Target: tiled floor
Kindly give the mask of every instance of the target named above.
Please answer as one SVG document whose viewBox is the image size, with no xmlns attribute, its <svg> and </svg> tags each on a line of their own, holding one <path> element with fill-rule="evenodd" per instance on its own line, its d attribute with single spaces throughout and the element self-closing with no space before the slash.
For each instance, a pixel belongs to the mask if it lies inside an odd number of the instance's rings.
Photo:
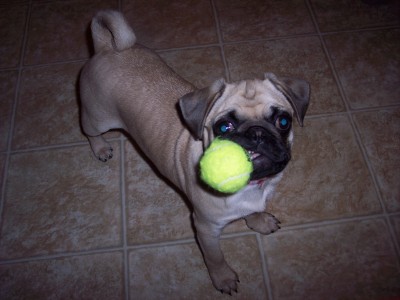
<svg viewBox="0 0 400 300">
<path fill-rule="evenodd" d="M 115 149 L 115 158 L 104 164 L 94 159 L 79 126 L 76 83 L 80 69 L 92 52 L 88 23 L 97 10 L 108 8 L 121 9 L 132 24 L 140 42 L 156 50 L 181 75 L 202 87 L 220 77 L 235 80 L 262 75 L 266 71 L 308 79 L 312 87 L 312 102 L 303 128 L 297 128 L 293 158 L 269 208 L 282 222 L 282 229 L 270 236 L 261 236 L 247 229 L 242 220 L 226 228 L 222 244 L 227 260 L 238 273 L 241 281 L 238 294 L 229 299 L 383 299 L 400 299 L 400 1 L 386 0 L 384 5 L 370 5 L 357 0 L 247 0 L 69 0 L 0 0 L 0 182 L 1 186 L 0 283 L 0 299 L 228 299 L 213 288 L 194 238 L 186 202 L 178 192 L 158 177 L 125 136 L 117 132 L 107 134 Z"/>
</svg>

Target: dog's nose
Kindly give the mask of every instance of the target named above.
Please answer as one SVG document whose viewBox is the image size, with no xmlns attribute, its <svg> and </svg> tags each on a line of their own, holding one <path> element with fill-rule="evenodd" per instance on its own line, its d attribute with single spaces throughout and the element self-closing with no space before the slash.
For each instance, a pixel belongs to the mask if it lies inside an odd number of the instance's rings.
<svg viewBox="0 0 400 300">
<path fill-rule="evenodd" d="M 249 128 L 248 129 L 246 133 L 246 134 L 249 139 L 257 144 L 262 144 L 260 143 L 265 142 L 265 140 L 268 135 L 268 133 L 266 129 L 260 126 L 253 126 Z"/>
</svg>

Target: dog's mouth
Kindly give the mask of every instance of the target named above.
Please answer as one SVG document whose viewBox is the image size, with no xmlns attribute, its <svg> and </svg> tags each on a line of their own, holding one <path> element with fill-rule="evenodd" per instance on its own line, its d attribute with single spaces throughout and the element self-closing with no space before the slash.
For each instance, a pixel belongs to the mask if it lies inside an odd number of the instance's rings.
<svg viewBox="0 0 400 300">
<path fill-rule="evenodd" d="M 261 154 L 257 152 L 249 150 L 247 150 L 249 156 L 251 161 L 253 161 L 260 156 L 261 156 Z"/>
<path fill-rule="evenodd" d="M 290 154 L 284 155 L 284 158 L 277 160 L 272 159 L 267 156 L 259 152 L 251 150 L 246 150 L 253 165 L 253 171 L 250 180 L 253 181 L 265 180 L 266 179 L 281 172 L 286 166 L 290 159 Z"/>
<path fill-rule="evenodd" d="M 259 152 L 258 152 L 251 150 L 246 150 L 250 159 L 253 164 L 254 168 L 259 168 L 263 166 L 265 167 L 265 160 L 267 160 L 267 157 Z"/>
<path fill-rule="evenodd" d="M 251 150 L 246 150 L 250 159 L 254 167 L 254 164 L 258 165 L 256 160 L 258 159 L 262 159 L 262 154 L 259 153 Z M 251 173 L 250 184 L 260 183 L 258 182 L 263 182 L 269 177 L 267 176 L 262 177 L 258 176 L 255 176 L 254 170 L 252 174 Z"/>
</svg>

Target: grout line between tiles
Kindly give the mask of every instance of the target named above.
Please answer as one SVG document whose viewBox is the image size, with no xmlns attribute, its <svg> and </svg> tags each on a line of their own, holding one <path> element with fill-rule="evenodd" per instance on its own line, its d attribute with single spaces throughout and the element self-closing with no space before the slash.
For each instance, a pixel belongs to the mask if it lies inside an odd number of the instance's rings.
<svg viewBox="0 0 400 300">
<path fill-rule="evenodd" d="M 3 215 L 3 211 L 6 199 L 6 184 L 7 180 L 11 154 L 11 150 L 14 130 L 15 124 L 15 118 L 17 109 L 21 83 L 23 59 L 24 59 L 28 36 L 28 30 L 30 21 L 32 2 L 32 0 L 30 0 L 27 7 L 24 30 L 23 38 L 21 46 L 21 51 L 17 71 L 18 69 L 17 81 L 15 87 L 14 95 L 14 99 L 12 109 L 10 122 L 10 126 L 8 132 L 7 148 L 6 153 L 6 157 L 3 172 L 3 180 L 1 184 L 0 209 L 0 234 L 2 231 Z"/>
<path fill-rule="evenodd" d="M 153 49 L 154 52 L 159 53 L 171 52 L 175 51 L 188 50 L 202 49 L 205 48 L 218 47 L 221 45 L 217 43 L 211 43 L 209 44 L 196 45 L 177 47 L 168 48 L 158 49 Z"/>
<path fill-rule="evenodd" d="M 6 265 L 46 260 L 53 259 L 65 258 L 69 257 L 90 255 L 97 254 L 113 252 L 129 252 L 130 250 L 149 249 L 170 246 L 180 245 L 192 243 L 196 243 L 195 238 L 186 238 L 172 241 L 154 242 L 145 244 L 141 244 L 128 246 L 128 245 L 115 246 L 100 248 L 96 248 L 88 250 L 80 250 L 68 252 L 63 252 L 50 254 L 46 254 L 27 257 L 24 257 L 0 260 L 0 265 Z M 248 233 L 249 235 L 254 233 Z"/>
<path fill-rule="evenodd" d="M 252 39 L 246 39 L 235 41 L 223 41 L 222 36 L 218 43 L 214 43 L 198 45 L 194 45 L 178 47 L 170 48 L 155 49 L 154 51 L 157 52 L 165 52 L 172 51 L 187 50 L 203 48 L 214 47 L 218 47 L 221 45 L 233 45 L 250 43 L 267 42 L 283 40 L 298 38 L 311 37 L 318 37 L 318 34 L 314 33 L 306 33 L 302 34 L 288 35 L 271 37 Z"/>
<path fill-rule="evenodd" d="M 193 238 L 189 238 L 167 241 L 153 242 L 149 243 L 132 245 L 128 246 L 128 250 L 132 250 L 149 249 L 161 247 L 165 247 L 172 246 L 188 244 L 192 243 L 196 243 L 196 241 L 194 237 Z"/>
<path fill-rule="evenodd" d="M 221 234 L 220 238 L 221 240 L 226 239 L 241 237 L 245 236 L 254 235 L 257 233 L 255 232 L 250 230 L 246 230 L 246 231 L 239 232 L 225 233 Z"/>
<path fill-rule="evenodd" d="M 268 267 L 266 255 L 261 236 L 258 232 L 256 235 L 256 237 L 259 250 L 259 254 L 261 259 L 262 270 L 264 279 L 264 284 L 268 298 L 268 300 L 273 300 L 274 298 L 273 296 L 271 283 L 270 276 L 268 271 Z"/>
<path fill-rule="evenodd" d="M 125 299 L 128 300 L 129 298 L 129 285 L 130 287 L 129 280 L 129 261 L 127 237 L 127 232 L 126 199 L 125 165 L 125 141 L 122 135 L 119 137 L 120 143 L 120 194 L 121 200 L 120 198 L 121 204 L 121 221 L 123 252 L 123 263 L 124 285 Z"/>
<path fill-rule="evenodd" d="M 349 112 L 353 114 L 356 113 L 371 112 L 375 112 L 383 110 L 393 109 L 400 108 L 400 104 L 394 104 L 390 105 L 387 105 L 370 107 L 355 109 L 350 109 L 349 107 L 349 111 L 342 111 L 323 113 L 318 113 L 304 116 L 306 117 L 304 118 L 312 119 L 326 117 L 338 115 L 348 115 Z"/>
<path fill-rule="evenodd" d="M 9 265 L 23 263 L 29 263 L 38 261 L 42 261 L 56 259 L 66 258 L 80 256 L 85 256 L 90 255 L 107 253 L 116 252 L 122 252 L 123 248 L 119 246 L 114 247 L 104 248 L 96 248 L 89 250 L 85 250 L 68 252 L 64 252 L 49 254 L 38 255 L 34 256 L 0 260 L 0 266 L 5 265 Z"/>
<path fill-rule="evenodd" d="M 396 252 L 397 256 L 397 268 L 400 272 L 400 254 L 399 245 L 397 241 L 395 229 L 393 227 L 395 226 L 393 226 L 389 216 L 387 214 L 385 220 L 389 230 L 390 234 L 392 238 L 394 250 Z"/>
<path fill-rule="evenodd" d="M 381 213 L 377 213 L 368 215 L 347 217 L 340 218 L 328 220 L 319 220 L 296 224 L 282 225 L 281 229 L 273 233 L 273 235 L 284 234 L 282 233 L 304 229 L 308 229 L 317 228 L 342 224 L 347 223 L 364 221 L 378 219 L 386 219 L 386 216 L 393 217 L 400 216 L 400 213 L 396 212 L 396 213 L 387 214 Z M 251 231 L 246 231 L 242 232 L 222 234 L 221 239 L 226 239 L 250 235 L 258 233 Z"/>
<path fill-rule="evenodd" d="M 16 67 L 8 67 L 0 68 L 0 71 L 14 71 L 18 72 L 19 68 L 18 66 Z"/>
<path fill-rule="evenodd" d="M 10 151 L 11 154 L 17 154 L 35 152 L 48 150 L 52 150 L 68 148 L 79 146 L 83 146 L 87 145 L 87 141 L 84 141 L 80 142 L 74 142 L 62 144 L 58 144 L 42 146 L 34 146 L 30 148 L 17 149 L 13 150 Z"/>
<path fill-rule="evenodd" d="M 32 64 L 28 64 L 21 66 L 25 69 L 31 69 L 45 67 L 49 67 L 59 65 L 78 63 L 84 63 L 88 61 L 89 60 L 89 56 L 88 58 L 74 59 L 58 61 L 51 62 L 45 63 Z"/>
<path fill-rule="evenodd" d="M 338 34 L 349 33 L 358 33 L 374 31 L 388 30 L 395 29 L 399 29 L 400 27 L 400 25 L 384 25 L 382 26 L 375 26 L 362 28 L 354 29 L 345 29 L 341 30 L 331 31 L 320 32 L 320 35 L 323 36 Z"/>
<path fill-rule="evenodd" d="M 220 24 L 219 20 L 218 13 L 215 2 L 214 0 L 210 0 L 211 5 L 212 7 L 215 25 L 218 39 L 218 43 L 222 60 L 224 67 L 224 71 L 226 80 L 229 81 L 231 80 L 231 77 L 227 62 L 224 51 L 224 45 L 221 28 L 220 29 Z"/>
<path fill-rule="evenodd" d="M 387 109 L 399 108 L 400 106 L 400 104 L 389 104 L 391 105 L 374 106 L 362 108 L 355 108 L 357 109 L 351 108 L 351 113 L 366 112 L 377 111 Z"/>
<path fill-rule="evenodd" d="M 283 225 L 280 230 L 277 231 L 273 234 L 280 234 L 289 231 L 293 231 L 303 229 L 307 229 L 318 228 L 328 226 L 343 224 L 345 223 L 358 222 L 377 219 L 385 219 L 386 215 L 382 213 L 378 214 L 374 214 L 361 216 L 354 216 L 328 220 L 319 220 L 321 221 L 303 223 L 299 224 Z"/>
<path fill-rule="evenodd" d="M 11 150 L 10 151 L 11 154 L 15 154 L 26 153 L 42 151 L 51 150 L 64 149 L 74 147 L 78 147 L 87 146 L 89 145 L 87 141 L 83 140 L 78 142 L 73 142 L 58 144 L 43 146 L 34 146 L 30 148 L 19 149 Z M 107 138 L 108 143 L 109 142 L 118 142 L 120 141 L 120 137 L 116 137 L 112 138 Z"/>
</svg>

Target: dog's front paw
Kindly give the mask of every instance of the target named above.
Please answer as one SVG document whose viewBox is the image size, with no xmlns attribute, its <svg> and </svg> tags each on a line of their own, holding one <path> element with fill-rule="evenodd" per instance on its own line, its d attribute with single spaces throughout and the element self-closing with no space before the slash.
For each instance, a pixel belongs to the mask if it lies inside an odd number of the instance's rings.
<svg viewBox="0 0 400 300">
<path fill-rule="evenodd" d="M 254 213 L 246 217 L 245 218 L 246 223 L 249 228 L 255 231 L 265 235 L 272 233 L 280 229 L 280 221 L 277 219 L 271 214 L 264 212 L 260 212 L 262 213 Z"/>
<path fill-rule="evenodd" d="M 210 276 L 215 287 L 218 290 L 222 293 L 226 293 L 232 296 L 232 292 L 238 293 L 238 286 L 239 280 L 237 274 L 225 263 L 223 267 L 220 267 L 212 271 L 210 271 Z"/>
</svg>

